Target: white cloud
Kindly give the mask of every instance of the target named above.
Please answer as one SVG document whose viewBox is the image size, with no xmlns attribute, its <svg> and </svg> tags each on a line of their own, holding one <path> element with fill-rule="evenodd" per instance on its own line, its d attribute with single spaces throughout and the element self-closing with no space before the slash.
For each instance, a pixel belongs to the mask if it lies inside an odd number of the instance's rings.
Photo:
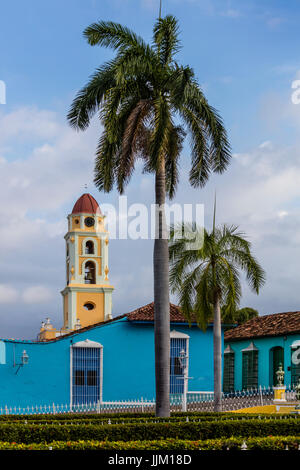
<svg viewBox="0 0 300 470">
<path fill-rule="evenodd" d="M 228 9 L 222 12 L 221 15 L 230 18 L 238 18 L 242 15 L 240 11 L 236 9 L 230 8 L 228 8 Z"/>
<path fill-rule="evenodd" d="M 49 288 L 41 285 L 35 285 L 37 286 L 32 286 L 25 289 L 22 294 L 22 300 L 27 304 L 38 304 L 48 302 L 53 296 L 53 295 Z"/>
<path fill-rule="evenodd" d="M 18 300 L 19 295 L 18 290 L 13 287 L 7 284 L 0 284 L 0 304 L 14 303 L 15 302 Z"/>
<path fill-rule="evenodd" d="M 0 113 L 1 143 L 2 144 L 10 140 L 11 138 L 16 137 L 18 141 L 32 140 L 32 138 L 47 139 L 55 137 L 61 130 L 56 113 L 46 110 L 40 110 L 35 107 L 22 107 L 24 108 L 19 108 L 7 114 L 3 112 Z"/>
</svg>

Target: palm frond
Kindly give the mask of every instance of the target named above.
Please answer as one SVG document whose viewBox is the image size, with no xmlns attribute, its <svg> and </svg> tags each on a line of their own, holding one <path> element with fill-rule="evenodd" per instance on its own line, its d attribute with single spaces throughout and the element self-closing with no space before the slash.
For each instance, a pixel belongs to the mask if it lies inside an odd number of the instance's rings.
<svg viewBox="0 0 300 470">
<path fill-rule="evenodd" d="M 184 130 L 180 126 L 176 126 L 171 128 L 169 138 L 169 143 L 166 155 L 165 154 L 166 184 L 166 189 L 170 199 L 174 197 L 176 190 L 179 178 L 179 163 L 178 163 L 184 140 L 185 134 Z"/>
<path fill-rule="evenodd" d="M 134 47 L 145 47 L 145 43 L 142 38 L 137 35 L 130 29 L 118 23 L 113 22 L 109 21 L 99 21 L 98 23 L 94 23 L 87 27 L 84 31 L 83 35 L 87 40 L 89 44 L 93 46 L 97 45 L 105 47 L 109 47 L 114 49 Z"/>
<path fill-rule="evenodd" d="M 134 163 L 141 145 L 142 136 L 145 129 L 144 121 L 151 109 L 151 102 L 148 100 L 139 100 L 133 108 L 126 121 L 126 123 L 122 137 L 121 152 L 118 167 L 118 188 L 120 192 L 123 192 L 124 184 L 127 184 L 134 169 Z"/>
<path fill-rule="evenodd" d="M 169 15 L 164 18 L 159 18 L 156 22 L 154 26 L 154 34 L 153 38 L 156 49 L 160 57 L 160 59 L 163 65 L 167 65 L 172 61 L 175 54 L 179 51 L 180 47 L 180 42 L 178 38 L 178 23 L 176 17 Z"/>
<path fill-rule="evenodd" d="M 167 100 L 162 97 L 159 97 L 153 101 L 154 112 L 154 116 L 153 131 L 151 136 L 149 152 L 149 169 L 153 171 L 157 171 L 160 167 L 160 166 L 168 151 L 168 146 L 171 132 L 173 125 L 170 109 Z"/>
<path fill-rule="evenodd" d="M 115 179 L 115 174 L 116 162 L 119 151 L 118 145 L 118 141 L 111 142 L 106 132 L 104 131 L 100 137 L 96 153 L 95 167 L 94 172 L 94 182 L 97 188 L 101 191 L 110 192 L 113 187 Z"/>
<path fill-rule="evenodd" d="M 90 120 L 97 110 L 101 107 L 102 101 L 105 96 L 115 84 L 115 80 L 116 60 L 114 60 L 104 64 L 102 67 L 98 68 L 91 78 L 87 85 L 80 90 L 73 101 L 67 117 L 70 125 L 77 129 L 84 130 L 88 127 Z"/>
</svg>

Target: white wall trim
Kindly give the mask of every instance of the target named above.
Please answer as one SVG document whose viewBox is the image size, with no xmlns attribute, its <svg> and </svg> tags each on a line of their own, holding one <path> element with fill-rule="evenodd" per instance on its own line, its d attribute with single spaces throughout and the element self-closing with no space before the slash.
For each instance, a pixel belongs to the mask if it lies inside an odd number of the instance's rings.
<svg viewBox="0 0 300 470">
<path fill-rule="evenodd" d="M 170 338 L 187 339 L 191 338 L 190 337 L 190 336 L 184 333 L 174 330 L 173 329 L 170 333 Z"/>
<path fill-rule="evenodd" d="M 77 342 L 72 345 L 72 347 L 76 347 L 93 348 L 103 348 L 103 345 L 97 342 L 86 339 L 87 340 Z"/>
</svg>

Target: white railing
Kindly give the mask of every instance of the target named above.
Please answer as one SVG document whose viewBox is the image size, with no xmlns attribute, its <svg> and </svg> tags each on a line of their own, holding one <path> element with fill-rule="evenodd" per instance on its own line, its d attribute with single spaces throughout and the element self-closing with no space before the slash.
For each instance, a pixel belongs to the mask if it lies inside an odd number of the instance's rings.
<svg viewBox="0 0 300 470">
<path fill-rule="evenodd" d="M 155 408 L 155 401 L 151 400 L 141 399 L 142 400 L 105 401 L 86 404 L 58 404 L 29 406 L 25 407 L 7 406 L 0 407 L 0 415 L 9 415 L 11 414 L 16 415 L 45 414 L 82 413 L 101 413 L 138 412 L 136 413 L 145 412 L 153 412 Z"/>
<path fill-rule="evenodd" d="M 113 413 L 130 412 L 134 413 L 155 412 L 155 400 L 148 400 L 142 398 L 138 400 L 103 401 L 95 403 L 83 404 L 62 404 L 40 405 L 23 407 L 11 406 L 0 406 L 0 415 L 50 414 L 69 413 Z M 274 399 L 273 387 L 259 387 L 259 388 L 222 393 L 222 411 L 229 411 L 254 406 L 260 406 L 272 404 Z M 213 411 L 214 405 L 214 391 L 188 391 L 186 397 L 182 394 L 174 394 L 170 396 L 170 401 L 171 411 Z M 296 402 L 296 393 L 294 387 L 286 386 L 286 401 L 291 402 Z"/>
</svg>

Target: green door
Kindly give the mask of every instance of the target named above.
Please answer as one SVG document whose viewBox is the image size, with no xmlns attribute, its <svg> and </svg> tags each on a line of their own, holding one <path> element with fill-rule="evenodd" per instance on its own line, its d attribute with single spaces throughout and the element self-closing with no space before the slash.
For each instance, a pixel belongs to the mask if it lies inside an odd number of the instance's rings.
<svg viewBox="0 0 300 470">
<path fill-rule="evenodd" d="M 275 347 L 272 349 L 273 361 L 273 386 L 276 386 L 277 384 L 277 379 L 276 372 L 278 371 L 279 367 L 280 363 L 281 364 L 283 369 L 284 369 L 284 349 L 281 347 Z"/>
</svg>

